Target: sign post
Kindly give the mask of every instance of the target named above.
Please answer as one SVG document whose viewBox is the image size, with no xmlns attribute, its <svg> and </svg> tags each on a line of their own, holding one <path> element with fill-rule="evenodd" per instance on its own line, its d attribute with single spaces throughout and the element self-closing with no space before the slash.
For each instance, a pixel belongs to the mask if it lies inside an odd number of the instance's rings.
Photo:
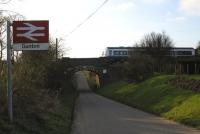
<svg viewBox="0 0 200 134">
<path fill-rule="evenodd" d="M 12 99 L 13 95 L 12 86 L 12 72 L 11 68 L 12 70 L 11 64 L 12 66 L 11 61 L 11 37 L 10 35 L 11 31 L 10 33 L 11 29 L 10 31 L 11 24 L 8 20 L 7 22 L 7 76 L 8 74 L 7 79 L 7 90 L 8 106 L 8 115 L 11 123 L 12 121 L 13 123 L 13 106 Z"/>
<path fill-rule="evenodd" d="M 13 121 L 13 99 L 12 80 L 12 73 L 11 54 L 11 50 L 15 51 L 30 50 L 48 50 L 49 46 L 49 21 L 13 21 L 12 25 L 10 21 L 7 21 L 7 90 L 8 110 L 8 114 L 11 124 Z M 11 28 L 12 26 L 13 34 L 13 41 L 12 50 L 11 47 Z"/>
</svg>

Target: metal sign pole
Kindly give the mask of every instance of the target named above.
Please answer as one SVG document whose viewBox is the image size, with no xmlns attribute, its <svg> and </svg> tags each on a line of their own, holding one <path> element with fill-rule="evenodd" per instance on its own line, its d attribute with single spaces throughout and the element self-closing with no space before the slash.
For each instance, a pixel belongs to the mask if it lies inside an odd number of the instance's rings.
<svg viewBox="0 0 200 134">
<path fill-rule="evenodd" d="M 8 106 L 8 115 L 11 123 L 12 121 L 13 123 L 13 113 L 12 94 L 13 94 L 12 89 L 12 73 L 11 68 L 12 70 L 11 63 L 11 38 L 10 34 L 11 32 L 10 28 L 11 24 L 8 20 L 7 22 L 7 76 L 8 74 L 7 79 L 7 90 Z"/>
<path fill-rule="evenodd" d="M 58 38 L 56 38 L 56 62 L 58 59 Z"/>
</svg>

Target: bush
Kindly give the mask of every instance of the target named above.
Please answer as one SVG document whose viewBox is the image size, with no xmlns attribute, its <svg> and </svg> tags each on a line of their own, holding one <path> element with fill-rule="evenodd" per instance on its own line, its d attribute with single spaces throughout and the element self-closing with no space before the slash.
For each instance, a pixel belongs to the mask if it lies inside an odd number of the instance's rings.
<svg viewBox="0 0 200 134">
<path fill-rule="evenodd" d="M 72 90 L 71 83 L 68 81 L 70 77 L 72 70 L 66 71 L 68 66 L 60 60 L 54 61 L 54 56 L 51 48 L 50 51 L 42 52 L 30 52 L 32 51 L 24 52 L 18 56 L 16 61 L 13 64 L 13 104 L 14 120 L 13 124 L 10 124 L 7 115 L 7 98 L 6 77 L 5 72 L 1 78 L 2 85 L 0 97 L 1 97 L 0 102 L 1 106 L 0 113 L 0 133 L 9 134 L 17 134 L 32 133 L 36 134 L 51 133 L 68 133 L 70 129 L 71 119 L 73 109 L 75 94 Z M 67 102 L 62 99 L 67 97 Z"/>
<path fill-rule="evenodd" d="M 131 57 L 129 61 L 130 62 L 128 62 L 124 65 L 126 74 L 128 79 L 130 80 L 139 81 L 137 82 L 142 81 L 153 75 L 152 64 L 153 60 L 148 56 L 142 55 L 136 55 L 132 57 Z"/>
</svg>

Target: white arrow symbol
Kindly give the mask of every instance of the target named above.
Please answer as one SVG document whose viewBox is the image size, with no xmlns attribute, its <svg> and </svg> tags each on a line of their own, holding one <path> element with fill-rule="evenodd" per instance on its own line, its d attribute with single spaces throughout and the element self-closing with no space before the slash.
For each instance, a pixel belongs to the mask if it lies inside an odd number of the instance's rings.
<svg viewBox="0 0 200 134">
<path fill-rule="evenodd" d="M 40 30 L 45 30 L 45 27 L 38 27 L 33 25 L 29 23 L 23 23 L 28 27 L 18 27 L 15 29 L 20 31 L 23 30 L 28 30 L 26 33 L 20 34 L 15 35 L 19 37 L 24 37 L 29 39 L 33 41 L 39 41 L 35 38 L 33 37 L 38 37 L 45 36 L 45 34 L 43 33 L 34 33 L 35 31 Z"/>
</svg>

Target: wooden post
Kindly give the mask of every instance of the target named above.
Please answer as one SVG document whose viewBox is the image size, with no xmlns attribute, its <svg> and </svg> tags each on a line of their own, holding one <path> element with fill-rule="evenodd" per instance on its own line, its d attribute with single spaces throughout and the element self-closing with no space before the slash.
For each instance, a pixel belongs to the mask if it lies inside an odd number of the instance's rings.
<svg viewBox="0 0 200 134">
<path fill-rule="evenodd" d="M 197 74 L 197 64 L 195 62 L 195 74 Z"/>
<path fill-rule="evenodd" d="M 177 74 L 176 63 L 175 65 L 175 74 Z"/>
<path fill-rule="evenodd" d="M 189 74 L 189 64 L 187 64 L 187 74 Z"/>
</svg>

